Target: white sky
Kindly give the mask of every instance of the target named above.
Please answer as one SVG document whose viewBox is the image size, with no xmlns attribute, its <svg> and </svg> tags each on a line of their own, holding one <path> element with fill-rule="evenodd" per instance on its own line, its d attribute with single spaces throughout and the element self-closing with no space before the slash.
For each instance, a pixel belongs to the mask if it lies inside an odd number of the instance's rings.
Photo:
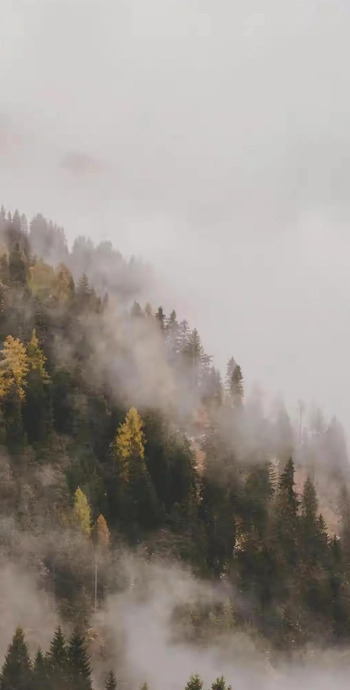
<svg viewBox="0 0 350 690">
<path fill-rule="evenodd" d="M 32 214 L 38 210 L 65 227 L 69 239 L 78 234 L 111 239 L 122 252 L 141 254 L 152 261 L 166 283 L 164 306 L 177 306 L 180 316 L 189 316 L 201 332 L 207 349 L 221 365 L 233 354 L 241 364 L 248 383 L 257 380 L 271 393 L 282 392 L 292 405 L 299 397 L 318 401 L 328 413 L 336 413 L 350 432 L 349 396 L 350 310 L 350 93 L 348 76 L 350 57 L 350 2 L 343 0 L 0 0 L 0 204 Z M 72 154 L 80 156 L 80 171 L 70 163 Z"/>
</svg>

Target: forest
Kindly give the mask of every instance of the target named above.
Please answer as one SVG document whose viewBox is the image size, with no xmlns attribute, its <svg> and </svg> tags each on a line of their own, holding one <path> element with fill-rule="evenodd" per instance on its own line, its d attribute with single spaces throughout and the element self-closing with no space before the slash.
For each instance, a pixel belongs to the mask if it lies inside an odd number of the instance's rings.
<svg viewBox="0 0 350 690">
<path fill-rule="evenodd" d="M 1 672 L 0 690 L 117 688 L 135 686 L 125 670 L 122 651 L 114 653 L 98 617 L 110 597 L 134 588 L 141 599 L 148 586 L 141 577 L 133 584 L 120 554 L 131 554 L 141 562 L 183 567 L 201 585 L 216 588 L 218 596 L 182 602 L 173 608 L 171 622 L 176 635 L 194 647 L 241 632 L 258 641 L 265 653 L 287 656 L 308 646 L 346 649 L 350 641 L 350 516 L 349 469 L 343 430 L 335 418 L 327 423 L 317 410 L 309 425 L 294 426 L 283 404 L 277 405 L 272 416 L 265 412 L 258 395 L 247 399 L 241 365 L 231 356 L 223 377 L 203 347 L 199 332 L 172 312 L 146 302 L 152 269 L 136 259 L 127 260 L 107 242 L 96 247 L 87 238 L 78 238 L 69 250 L 63 230 L 38 214 L 30 223 L 17 211 L 11 215 L 2 207 L 0 223 L 0 559 L 32 574 L 40 595 L 50 597 L 58 622 L 46 649 L 35 649 L 36 630 L 28 632 L 20 620 L 10 634 Z M 202 690 L 201 669 L 194 669 L 186 690 Z M 226 679 L 218 676 L 211 690 L 228 690 Z"/>
</svg>

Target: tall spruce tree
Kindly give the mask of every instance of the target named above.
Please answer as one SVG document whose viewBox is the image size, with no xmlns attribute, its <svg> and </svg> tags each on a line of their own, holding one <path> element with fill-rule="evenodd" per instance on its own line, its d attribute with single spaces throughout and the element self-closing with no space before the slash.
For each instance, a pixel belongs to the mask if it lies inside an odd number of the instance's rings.
<svg viewBox="0 0 350 690">
<path fill-rule="evenodd" d="M 113 671 L 110 671 L 107 676 L 105 684 L 105 690 L 116 690 L 117 686 L 117 680 L 115 674 L 114 675 Z"/>
<path fill-rule="evenodd" d="M 32 679 L 33 690 L 49 690 L 50 681 L 49 668 L 48 660 L 45 657 L 40 648 L 35 657 L 33 666 Z"/>
<path fill-rule="evenodd" d="M 87 649 L 86 643 L 84 638 L 77 628 L 70 637 L 67 649 L 68 665 L 68 674 L 71 687 L 77 690 L 91 690 L 91 671 L 89 655 Z"/>
<path fill-rule="evenodd" d="M 0 690 L 31 690 L 33 687 L 32 669 L 27 646 L 24 637 L 23 629 L 19 627 L 16 630 L 11 643 L 8 649 L 2 669 L 0 685 Z"/>
<path fill-rule="evenodd" d="M 203 686 L 203 682 L 199 675 L 195 674 L 190 676 L 190 678 L 185 687 L 185 690 L 202 690 Z"/>
</svg>

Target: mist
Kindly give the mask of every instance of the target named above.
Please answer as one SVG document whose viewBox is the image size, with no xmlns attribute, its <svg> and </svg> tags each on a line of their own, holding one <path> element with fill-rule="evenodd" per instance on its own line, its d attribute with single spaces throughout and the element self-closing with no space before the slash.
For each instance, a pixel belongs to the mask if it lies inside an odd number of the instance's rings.
<svg viewBox="0 0 350 690">
<path fill-rule="evenodd" d="M 245 389 L 245 410 L 212 413 L 226 451 L 246 473 L 254 465 L 293 454 L 296 460 L 298 498 L 309 467 L 316 467 L 315 483 L 330 539 L 339 534 L 339 486 L 349 477 L 346 438 L 350 431 L 347 372 L 350 332 L 347 322 L 350 288 L 349 258 L 350 102 L 347 73 L 350 52 L 350 5 L 343 0 L 264 0 L 103 0 L 30 0 L 8 0 L 0 4 L 0 205 L 25 212 L 29 218 L 39 211 L 65 229 L 70 251 L 63 255 L 76 281 L 83 271 L 76 245 L 82 235 L 96 242 L 112 242 L 116 252 L 99 250 L 91 264 L 92 283 L 103 298 L 103 266 L 107 256 L 120 265 L 120 288 L 126 301 L 112 299 L 101 319 L 84 322 L 92 354 L 86 378 L 107 381 L 113 402 L 144 409 L 157 407 L 172 420 L 169 437 L 179 426 L 198 452 L 195 420 L 183 423 L 200 401 L 185 373 L 172 370 L 157 324 L 130 318 L 128 298 L 172 310 L 199 330 L 206 351 L 223 373 L 232 354 L 243 370 Z M 349 650 L 314 644 L 287 655 L 274 653 L 267 641 L 243 626 L 235 628 L 235 615 L 253 604 L 232 586 L 228 598 L 224 574 L 219 581 L 204 581 L 169 554 L 162 558 L 162 533 L 153 553 L 150 536 L 144 551 L 114 542 L 99 572 L 103 594 L 94 612 L 94 550 L 71 525 L 56 524 L 55 501 L 70 517 L 72 492 L 65 474 L 70 460 L 65 438 L 52 466 L 42 450 L 41 465 L 33 470 L 35 449 L 24 457 L 19 480 L 15 463 L 0 457 L 0 481 L 3 500 L 0 528 L 0 656 L 2 661 L 15 626 L 24 626 L 31 654 L 40 646 L 46 649 L 59 619 L 66 626 L 65 592 L 55 593 L 55 567 L 77 587 L 76 605 L 90 613 L 89 640 L 97 688 L 102 687 L 107 665 L 116 667 L 121 690 L 148 682 L 151 690 L 183 688 L 191 674 L 200 673 L 207 688 L 222 673 L 235 690 L 318 687 L 322 690 L 348 687 Z M 54 364 L 71 367 L 75 345 L 64 343 L 57 335 Z M 221 454 L 213 472 L 219 486 L 234 482 Z M 229 606 L 228 614 L 215 629 L 214 606 Z M 74 410 L 84 419 L 85 392 L 77 393 Z M 18 492 L 20 511 L 15 519 L 5 513 L 14 502 Z M 195 615 L 207 607 L 210 612 L 204 624 L 194 625 Z M 74 456 L 72 476 L 82 458 Z M 43 257 L 55 265 L 58 256 Z"/>
<path fill-rule="evenodd" d="M 348 307 L 349 277 L 347 268 L 349 205 L 349 100 L 346 78 L 349 48 L 350 11 L 347 2 L 319 0 L 279 3 L 275 0 L 240 2 L 137 0 L 97 3 L 54 0 L 49 3 L 9 0 L 0 7 L 0 175 L 1 201 L 10 209 L 19 205 L 30 214 L 39 211 L 64 226 L 71 242 L 80 233 L 96 239 L 110 239 L 124 253 L 141 255 L 155 264 L 163 297 L 200 329 L 208 350 L 222 366 L 233 352 L 242 366 L 248 385 L 257 381 L 272 394 L 282 393 L 292 408 L 299 397 L 319 404 L 330 414 L 336 413 L 349 431 L 344 375 L 350 342 L 345 317 Z"/>
</svg>

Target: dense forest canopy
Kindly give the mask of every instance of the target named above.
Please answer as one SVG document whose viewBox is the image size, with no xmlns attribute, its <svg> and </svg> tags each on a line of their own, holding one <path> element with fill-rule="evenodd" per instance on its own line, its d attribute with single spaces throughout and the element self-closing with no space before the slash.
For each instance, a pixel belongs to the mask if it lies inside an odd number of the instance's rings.
<svg viewBox="0 0 350 690">
<path fill-rule="evenodd" d="M 224 379 L 203 347 L 199 333 L 176 314 L 141 302 L 147 290 L 149 268 L 134 260 L 127 261 L 107 242 L 95 247 L 88 239 L 78 238 L 69 252 L 63 230 L 39 215 L 29 224 L 17 211 L 12 215 L 0 210 L 0 547 L 3 561 L 30 573 L 43 597 L 49 596 L 60 624 L 47 650 L 30 659 L 23 629 L 17 628 L 4 661 L 0 689 L 65 688 L 116 687 L 116 678 L 125 673 L 123 654 L 111 653 L 108 634 L 97 618 L 109 597 L 132 588 L 141 597 L 147 578 L 132 582 L 120 554 L 133 553 L 143 563 L 183 564 L 198 582 L 217 587 L 221 596 L 181 602 L 171 613 L 174 634 L 194 645 L 239 631 L 256 638 L 270 655 L 322 644 L 337 647 L 350 642 L 350 525 L 349 470 L 343 429 L 335 419 L 327 424 L 319 411 L 308 426 L 294 428 L 284 407 L 278 404 L 273 415 L 266 415 L 257 394 L 246 401 L 243 372 L 231 356 Z M 202 690 L 201 677 L 192 675 L 186 690 Z M 217 678 L 212 690 L 226 690 L 225 678 Z M 39 633 L 31 632 L 32 645 Z M 92 681 L 91 664 L 97 669 Z"/>
</svg>

